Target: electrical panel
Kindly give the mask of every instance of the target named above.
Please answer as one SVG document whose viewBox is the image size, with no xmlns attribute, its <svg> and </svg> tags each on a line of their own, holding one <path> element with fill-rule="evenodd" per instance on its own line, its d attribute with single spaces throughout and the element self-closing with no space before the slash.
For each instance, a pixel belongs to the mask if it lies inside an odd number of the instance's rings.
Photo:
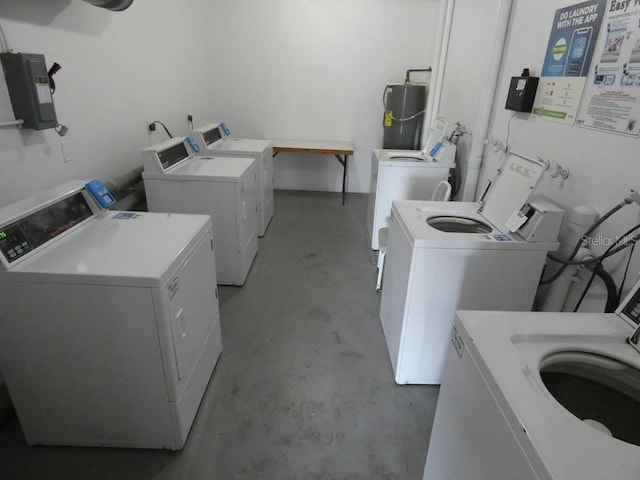
<svg viewBox="0 0 640 480">
<path fill-rule="evenodd" d="M 44 56 L 40 54 L 14 53 L 1 53 L 0 58 L 3 68 L 4 74 L 16 120 L 23 120 L 23 128 L 39 130 L 53 128 L 58 124 L 52 96 L 48 73 Z"/>
</svg>

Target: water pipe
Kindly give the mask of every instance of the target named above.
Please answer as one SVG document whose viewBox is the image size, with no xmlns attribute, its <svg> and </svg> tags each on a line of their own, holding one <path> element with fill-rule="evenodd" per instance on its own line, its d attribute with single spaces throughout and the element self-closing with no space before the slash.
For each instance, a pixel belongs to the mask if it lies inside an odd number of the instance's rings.
<svg viewBox="0 0 640 480">
<path fill-rule="evenodd" d="M 485 141 L 488 135 L 494 101 L 499 80 L 499 75 L 505 48 L 513 0 L 500 0 L 496 16 L 495 33 L 491 50 L 492 54 L 489 61 L 487 77 L 487 83 L 483 89 L 485 93 L 482 98 L 475 125 L 473 130 L 472 141 L 465 182 L 462 189 L 462 201 L 475 201 L 478 181 L 483 160 Z"/>
<path fill-rule="evenodd" d="M 420 148 L 424 148 L 429 133 L 434 120 L 439 111 L 444 81 L 444 76 L 448 54 L 449 42 L 453 20 L 453 13 L 455 4 L 455 0 L 440 0 L 440 5 L 437 23 L 438 27 L 436 34 L 436 44 L 434 50 L 434 58 L 436 59 L 435 76 L 435 81 L 433 78 L 429 87 L 426 110 L 424 118 L 422 134 L 422 140 Z"/>
</svg>

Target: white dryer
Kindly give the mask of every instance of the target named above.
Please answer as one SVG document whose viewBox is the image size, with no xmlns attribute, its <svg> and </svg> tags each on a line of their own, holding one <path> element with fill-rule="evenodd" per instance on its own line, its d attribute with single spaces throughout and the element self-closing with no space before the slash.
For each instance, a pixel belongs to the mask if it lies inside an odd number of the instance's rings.
<svg viewBox="0 0 640 480">
<path fill-rule="evenodd" d="M 254 158 L 196 156 L 190 156 L 185 137 L 178 137 L 142 150 L 144 169 L 143 176 L 149 211 L 164 212 L 208 214 L 212 219 L 218 284 L 243 286 L 258 249 L 257 184 L 256 162 Z"/>
<path fill-rule="evenodd" d="M 141 212 L 99 212 L 84 188 L 84 182 L 70 182 L 0 210 L 0 302 L 3 312 L 0 327 L 0 364 L 28 444 L 182 449 L 221 350 L 221 335 L 210 218 L 203 215 L 175 215 Z"/>
<path fill-rule="evenodd" d="M 239 157 L 251 157 L 256 159 L 256 163 L 258 178 L 258 233 L 260 237 L 264 236 L 267 228 L 274 214 L 274 175 L 273 144 L 271 140 L 257 139 L 243 139 L 226 137 L 222 123 L 213 123 L 195 129 L 190 133 L 199 149 L 198 155 L 228 156 Z"/>
<path fill-rule="evenodd" d="M 640 294 L 637 286 L 614 314 L 464 311 L 459 312 L 451 335 L 424 472 L 424 480 L 474 479 L 479 480 L 573 480 L 598 479 L 636 480 L 640 471 L 640 355 L 626 340 L 637 326 L 640 312 Z"/>
<path fill-rule="evenodd" d="M 440 384 L 449 331 L 458 309 L 496 310 L 531 310 L 547 252 L 558 248 L 557 238 L 563 212 L 547 202 L 529 202 L 529 197 L 546 167 L 542 162 L 511 153 L 483 202 L 439 202 L 393 201 L 380 311 L 380 317 L 397 383 Z M 522 217 L 529 220 L 516 233 L 511 233 L 511 226 Z"/>
</svg>

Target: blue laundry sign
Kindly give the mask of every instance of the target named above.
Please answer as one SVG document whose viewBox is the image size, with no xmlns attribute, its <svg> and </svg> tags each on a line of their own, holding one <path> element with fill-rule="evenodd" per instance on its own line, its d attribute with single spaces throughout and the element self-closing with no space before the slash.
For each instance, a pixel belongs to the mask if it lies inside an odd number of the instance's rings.
<svg viewBox="0 0 640 480">
<path fill-rule="evenodd" d="M 570 124 L 574 123 L 586 80 L 591 68 L 592 61 L 599 33 L 607 8 L 608 0 L 591 0 L 557 10 L 554 17 L 547 47 L 537 95 L 533 110 L 534 113 L 561 123 Z"/>
</svg>

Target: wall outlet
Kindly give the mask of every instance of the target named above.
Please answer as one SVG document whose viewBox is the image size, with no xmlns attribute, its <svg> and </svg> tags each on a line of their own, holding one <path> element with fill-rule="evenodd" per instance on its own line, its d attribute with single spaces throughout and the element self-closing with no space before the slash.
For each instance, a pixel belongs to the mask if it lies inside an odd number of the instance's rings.
<svg viewBox="0 0 640 480">
<path fill-rule="evenodd" d="M 74 158 L 73 154 L 73 150 L 71 141 L 67 140 L 62 142 L 61 143 L 61 148 L 63 159 L 65 163 L 71 162 Z"/>
</svg>

